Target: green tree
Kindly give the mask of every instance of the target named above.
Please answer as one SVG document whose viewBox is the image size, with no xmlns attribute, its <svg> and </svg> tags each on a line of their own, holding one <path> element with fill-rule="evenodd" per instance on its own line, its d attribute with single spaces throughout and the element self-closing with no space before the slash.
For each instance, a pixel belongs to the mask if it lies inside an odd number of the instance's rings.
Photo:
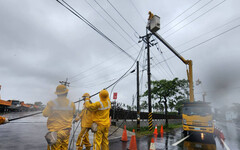
<svg viewBox="0 0 240 150">
<path fill-rule="evenodd" d="M 140 111 L 143 110 L 147 110 L 148 106 L 147 102 L 145 101 L 143 101 L 140 105 Z"/>
<path fill-rule="evenodd" d="M 38 101 L 40 102 L 35 102 L 34 105 L 38 106 L 42 106 L 42 102 Z"/>
<path fill-rule="evenodd" d="M 166 80 L 152 81 L 151 84 L 152 87 L 151 92 L 152 90 L 151 96 L 154 100 L 158 101 L 159 104 L 163 104 L 164 105 L 165 115 L 168 115 L 169 101 L 176 101 L 176 102 L 184 98 L 188 95 L 188 88 L 187 90 L 188 85 L 188 81 L 184 79 L 180 80 L 177 78 L 176 78 L 172 80 Z M 144 92 L 143 96 L 147 96 L 148 94 L 148 90 Z M 168 128 L 168 120 L 166 116 L 166 125 Z"/>
</svg>

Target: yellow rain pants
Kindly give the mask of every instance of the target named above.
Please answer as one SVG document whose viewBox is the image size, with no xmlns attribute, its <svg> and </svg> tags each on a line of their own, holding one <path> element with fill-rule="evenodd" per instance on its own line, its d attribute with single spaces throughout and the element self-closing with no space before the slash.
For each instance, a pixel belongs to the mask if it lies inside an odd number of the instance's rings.
<svg viewBox="0 0 240 150">
<path fill-rule="evenodd" d="M 93 150 L 109 150 L 109 143 L 108 138 L 109 126 L 100 126 L 102 125 L 98 126 L 97 132 L 94 135 L 94 141 Z"/>
<path fill-rule="evenodd" d="M 52 144 L 51 149 L 50 148 L 49 144 L 48 146 L 48 150 L 63 150 L 68 150 L 68 145 L 70 133 L 71 129 L 69 128 L 70 129 L 65 129 L 58 131 L 57 132 L 57 141 L 53 146 Z"/>
<path fill-rule="evenodd" d="M 89 132 L 88 134 L 89 128 L 82 127 L 81 131 L 78 137 L 76 144 L 77 150 L 81 150 L 83 149 L 83 145 L 85 145 L 86 149 L 86 150 L 90 150 L 91 144 L 89 141 Z"/>
</svg>

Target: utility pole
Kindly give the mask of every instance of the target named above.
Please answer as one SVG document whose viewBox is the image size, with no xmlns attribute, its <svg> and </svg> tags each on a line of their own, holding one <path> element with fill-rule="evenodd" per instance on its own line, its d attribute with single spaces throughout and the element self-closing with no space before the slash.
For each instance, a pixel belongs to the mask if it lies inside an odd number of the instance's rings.
<svg viewBox="0 0 240 150">
<path fill-rule="evenodd" d="M 140 131 L 140 105 L 139 90 L 139 61 L 137 61 L 137 131 Z"/>
<path fill-rule="evenodd" d="M 148 30 L 146 28 L 146 34 L 147 38 L 146 36 L 147 46 L 147 60 L 148 66 L 147 70 L 148 80 L 148 105 L 149 111 L 148 115 L 149 131 L 152 131 L 153 130 L 152 117 L 152 113 L 151 98 L 151 79 L 150 64 L 150 41 L 149 43 L 150 35 L 148 34 Z"/>
<path fill-rule="evenodd" d="M 70 83 L 69 81 L 68 83 L 68 78 L 66 78 L 66 81 L 59 81 L 59 83 L 66 86 L 67 87 L 69 87 Z"/>
<path fill-rule="evenodd" d="M 139 42 L 139 43 L 143 41 L 147 44 L 147 67 L 148 83 L 148 111 L 149 111 L 148 115 L 149 131 L 152 131 L 153 130 L 152 117 L 152 107 L 151 102 L 152 104 L 151 99 L 151 77 L 150 64 L 151 66 L 150 59 L 151 59 L 150 56 L 150 47 L 155 45 L 158 43 L 151 43 L 152 41 L 150 43 L 150 38 L 152 35 L 150 32 L 149 34 L 147 28 L 146 31 L 146 35 L 138 38 L 142 39 Z"/>
</svg>

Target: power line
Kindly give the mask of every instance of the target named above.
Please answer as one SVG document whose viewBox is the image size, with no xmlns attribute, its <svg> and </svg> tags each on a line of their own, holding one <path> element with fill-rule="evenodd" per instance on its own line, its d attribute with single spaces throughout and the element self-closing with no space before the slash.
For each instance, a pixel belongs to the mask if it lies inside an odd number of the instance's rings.
<svg viewBox="0 0 240 150">
<path fill-rule="evenodd" d="M 207 42 L 212 40 L 226 33 L 231 31 L 232 30 L 236 29 L 236 28 L 240 27 L 240 23 L 239 25 L 237 25 L 229 29 L 214 36 L 208 39 L 193 46 L 184 50 L 181 52 L 179 53 L 181 54 L 191 50 L 194 48 L 195 48 L 205 43 L 207 43 Z M 169 60 L 175 57 L 175 55 L 172 56 L 167 58 L 166 60 Z M 158 63 L 154 66 L 152 67 L 154 67 L 159 64 L 165 62 L 163 61 L 162 61 Z"/>
<path fill-rule="evenodd" d="M 205 12 L 194 19 L 188 23 L 184 25 L 180 28 L 166 36 L 165 38 L 167 38 L 174 34 L 180 30 L 193 22 L 206 14 L 220 5 L 226 1 L 227 0 L 223 0 L 223 1 L 214 6 Z"/>
<path fill-rule="evenodd" d="M 118 45 L 114 42 L 108 37 L 97 28 L 85 18 L 78 12 L 74 9 L 66 2 L 63 0 L 61 1 L 65 3 L 65 5 L 58 0 L 56 1 L 58 2 L 67 9 L 74 14 L 74 15 L 80 19 L 90 27 L 98 33 L 104 38 L 107 40 L 113 45 L 128 56 L 130 58 L 133 60 L 135 60 L 134 58 L 123 49 Z"/>
<path fill-rule="evenodd" d="M 112 3 L 108 0 L 107 1 L 114 9 L 121 17 L 135 32 L 136 33 L 137 33 L 139 37 L 140 35 L 138 33 L 133 27 L 121 14 Z"/>
<path fill-rule="evenodd" d="M 84 1 L 99 15 L 102 19 L 108 23 L 108 25 L 109 25 L 119 34 L 120 34 L 121 37 L 131 45 L 132 44 L 128 41 L 130 40 L 128 40 L 115 28 L 104 16 L 100 14 L 98 10 L 93 7 L 87 0 Z"/>
<path fill-rule="evenodd" d="M 173 19 L 164 26 L 161 28 L 163 29 L 167 26 L 178 18 L 186 12 L 192 8 L 202 0 L 198 0 L 198 1 L 185 10 L 180 14 Z"/>
<path fill-rule="evenodd" d="M 93 1 L 108 15 L 118 26 L 127 36 L 128 34 L 128 36 L 134 43 L 135 41 L 123 28 L 110 14 L 96 1 L 96 0 Z"/>
<path fill-rule="evenodd" d="M 180 21 L 169 29 L 167 31 L 163 32 L 163 34 L 161 35 L 163 35 L 168 32 L 181 23 L 185 20 L 190 17 L 197 12 L 205 7 L 213 1 L 214 0 L 211 0 L 204 5 L 189 15 Z"/>
<path fill-rule="evenodd" d="M 132 1 L 133 0 L 129 0 L 132 5 L 136 11 L 142 19 L 144 23 L 146 23 L 145 19 L 141 14 L 140 12 Z"/>
<path fill-rule="evenodd" d="M 78 76 L 82 74 L 95 68 L 102 64 L 103 64 L 116 57 L 117 55 L 119 58 L 119 53 L 122 53 L 120 52 L 117 54 L 115 54 L 109 57 L 109 59 L 103 61 L 97 64 L 96 64 L 93 66 L 87 69 L 86 69 L 83 71 L 69 78 L 70 79 L 76 78 Z M 135 46 L 137 44 L 133 44 L 132 46 L 126 49 L 127 50 L 128 50 Z"/>
<path fill-rule="evenodd" d="M 106 70 L 109 68 L 107 67 L 112 67 L 112 63 L 110 64 L 106 67 L 103 69 L 99 68 L 97 72 L 96 70 L 94 73 L 90 73 L 86 75 L 84 76 L 86 77 L 82 77 L 79 79 L 77 79 L 73 81 L 71 81 L 72 83 L 77 81 L 82 80 L 90 76 L 95 75 L 95 73 L 96 73 L 100 71 Z M 121 59 L 116 62 L 121 62 L 127 58 L 123 58 L 125 59 Z M 94 68 L 95 68 L 94 66 L 91 70 Z M 86 72 L 81 72 L 84 73 Z M 136 54 L 136 53 L 135 52 L 135 54 Z M 99 65 L 98 64 L 98 66 L 99 66 Z"/>
<path fill-rule="evenodd" d="M 217 27 L 218 28 L 215 28 L 212 30 L 208 32 L 206 32 L 188 41 L 178 45 L 175 47 L 181 47 L 181 46 L 191 42 L 203 36 L 213 32 L 220 28 L 221 28 L 239 19 L 240 19 L 240 17 L 238 17 L 222 25 Z"/>
</svg>

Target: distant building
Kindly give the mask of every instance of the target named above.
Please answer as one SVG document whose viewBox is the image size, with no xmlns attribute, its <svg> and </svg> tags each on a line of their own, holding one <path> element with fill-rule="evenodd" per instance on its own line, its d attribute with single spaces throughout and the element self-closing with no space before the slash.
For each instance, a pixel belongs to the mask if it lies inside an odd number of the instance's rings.
<svg viewBox="0 0 240 150">
<path fill-rule="evenodd" d="M 227 121 L 232 121 L 237 119 L 238 117 L 238 113 L 236 111 L 228 110 L 225 115 Z"/>
</svg>

